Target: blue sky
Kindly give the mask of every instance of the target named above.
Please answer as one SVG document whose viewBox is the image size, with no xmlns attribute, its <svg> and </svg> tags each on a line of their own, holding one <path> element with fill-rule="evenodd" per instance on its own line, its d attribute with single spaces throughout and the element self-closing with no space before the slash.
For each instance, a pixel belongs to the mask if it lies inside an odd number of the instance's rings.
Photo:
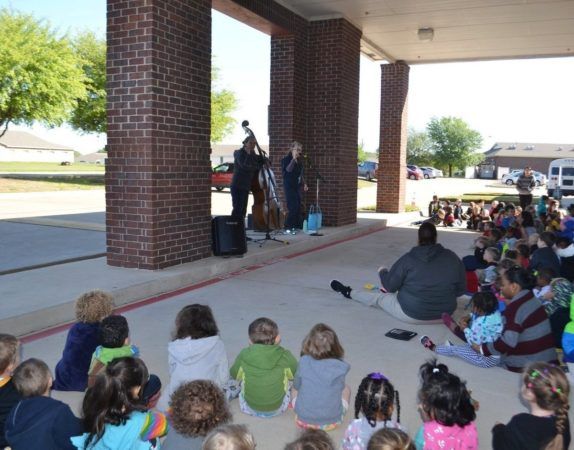
<svg viewBox="0 0 574 450">
<path fill-rule="evenodd" d="M 422 131 L 430 118 L 450 115 L 460 117 L 483 135 L 485 149 L 497 141 L 574 144 L 574 129 L 571 110 L 574 103 L 574 58 L 544 59 L 420 65 L 411 67 L 409 97 L 409 125 Z M 267 143 L 267 107 L 269 100 L 269 66 L 270 40 L 268 36 L 214 11 L 213 16 L 213 44 L 214 64 L 220 68 L 219 86 L 234 90 L 239 100 L 239 107 L 235 115 L 237 126 L 232 135 L 225 139 L 225 143 L 239 143 L 244 135 L 239 123 L 247 118 L 261 143 Z M 47 20 L 60 31 L 73 33 L 79 30 L 89 29 L 105 37 L 106 16 L 106 0 L 0 0 L 0 7 L 10 7 Z M 367 150 L 374 150 L 379 144 L 380 64 L 361 57 L 361 83 L 359 127 L 359 141 L 363 141 Z M 34 126 L 34 132 L 51 141 L 72 144 L 83 153 L 97 150 L 106 142 L 103 136 L 81 136 L 66 128 L 50 130 Z"/>
</svg>

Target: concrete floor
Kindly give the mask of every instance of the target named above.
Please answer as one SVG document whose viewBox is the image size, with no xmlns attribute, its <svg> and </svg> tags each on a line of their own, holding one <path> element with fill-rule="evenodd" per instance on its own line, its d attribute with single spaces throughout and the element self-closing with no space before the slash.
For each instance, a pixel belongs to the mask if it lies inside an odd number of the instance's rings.
<svg viewBox="0 0 574 450">
<path fill-rule="evenodd" d="M 416 242 L 416 229 L 407 226 L 391 228 L 329 247 L 239 273 L 209 285 L 124 313 L 130 322 L 132 342 L 140 347 L 143 357 L 152 372 L 167 380 L 167 357 L 166 348 L 177 312 L 189 303 L 207 303 L 213 308 L 231 363 L 242 348 L 247 345 L 247 326 L 256 317 L 267 316 L 279 322 L 283 345 L 298 356 L 305 335 L 316 322 L 325 322 L 335 329 L 345 350 L 345 359 L 352 365 L 347 380 L 354 394 L 361 378 L 372 371 L 382 371 L 400 392 L 402 422 L 413 435 L 421 424 L 417 411 L 418 367 L 433 355 L 421 346 L 417 338 L 407 342 L 393 340 L 385 337 L 385 332 L 394 327 L 412 329 L 420 335 L 427 334 L 437 342 L 452 338 L 445 327 L 437 325 L 413 326 L 402 324 L 381 311 L 364 307 L 333 292 L 329 287 L 330 279 L 337 278 L 357 288 L 368 282 L 377 283 L 375 269 L 382 264 L 391 264 Z M 495 422 L 507 422 L 512 415 L 525 410 L 518 398 L 519 376 L 498 368 L 490 369 L 475 368 L 455 359 L 439 358 L 466 381 L 480 405 L 477 423 L 482 448 L 490 448 L 490 431 Z M 265 420 L 252 418 L 241 413 L 237 401 L 233 401 L 231 406 L 235 423 L 246 423 L 255 435 L 259 449 L 280 449 L 297 434 L 292 410 L 274 419 Z M 61 354 L 67 333 L 62 332 L 27 342 L 23 347 L 23 358 L 38 357 L 44 359 L 53 369 Z M 450 230 L 440 232 L 439 241 L 461 255 L 468 253 L 474 234 Z M 65 399 L 77 409 L 82 395 L 57 393 L 56 397 Z M 343 426 L 330 434 L 337 443 L 353 414 L 350 410 Z"/>
</svg>

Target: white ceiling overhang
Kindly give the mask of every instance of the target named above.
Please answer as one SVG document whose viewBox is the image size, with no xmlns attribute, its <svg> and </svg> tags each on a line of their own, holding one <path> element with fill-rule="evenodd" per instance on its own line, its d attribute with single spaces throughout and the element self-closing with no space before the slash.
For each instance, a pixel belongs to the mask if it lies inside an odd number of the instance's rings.
<svg viewBox="0 0 574 450">
<path fill-rule="evenodd" d="M 385 60 L 391 62 L 402 60 L 410 64 L 439 62 L 574 56 L 574 0 L 340 0 L 276 0 L 281 4 L 310 21 L 342 17 L 347 19 L 362 31 L 362 53 L 374 60 Z M 419 33 L 420 28 L 428 30 Z"/>
</svg>

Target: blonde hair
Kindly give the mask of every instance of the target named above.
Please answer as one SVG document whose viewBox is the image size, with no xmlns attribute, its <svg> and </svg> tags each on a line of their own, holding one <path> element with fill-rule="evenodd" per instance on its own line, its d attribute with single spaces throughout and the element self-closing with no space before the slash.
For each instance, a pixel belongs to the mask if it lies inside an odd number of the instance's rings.
<svg viewBox="0 0 574 450">
<path fill-rule="evenodd" d="M 367 450 L 415 450 L 415 446 L 411 438 L 406 433 L 399 429 L 393 428 L 383 428 L 374 433 L 371 437 L 368 443 Z"/>
<path fill-rule="evenodd" d="M 570 386 L 564 372 L 559 368 L 544 362 L 536 362 L 531 364 L 524 370 L 523 377 L 524 386 L 532 393 L 538 406 L 544 410 L 553 411 L 555 415 L 556 431 L 556 436 L 546 445 L 545 450 L 563 450 L 564 440 L 563 436 L 568 423 L 568 417 Z"/>
<path fill-rule="evenodd" d="M 114 306 L 112 295 L 101 290 L 93 290 L 83 294 L 76 300 L 75 307 L 76 318 L 79 322 L 92 323 L 97 323 L 112 313 Z"/>
<path fill-rule="evenodd" d="M 17 359 L 18 350 L 19 346 L 19 341 L 15 336 L 8 334 L 0 334 L 0 374 L 2 374 L 7 370 L 10 365 L 15 363 Z"/>
<path fill-rule="evenodd" d="M 255 450 L 255 441 L 253 435 L 250 433 L 245 425 L 236 425 L 234 424 L 221 426 L 212 431 L 205 439 L 203 443 L 202 450 Z"/>
<path fill-rule="evenodd" d="M 344 350 L 340 343 L 336 333 L 331 327 L 323 323 L 318 323 L 310 331 L 303 341 L 302 345 L 301 356 L 308 355 L 317 360 L 334 358 L 332 359 L 342 359 L 344 355 Z"/>
</svg>

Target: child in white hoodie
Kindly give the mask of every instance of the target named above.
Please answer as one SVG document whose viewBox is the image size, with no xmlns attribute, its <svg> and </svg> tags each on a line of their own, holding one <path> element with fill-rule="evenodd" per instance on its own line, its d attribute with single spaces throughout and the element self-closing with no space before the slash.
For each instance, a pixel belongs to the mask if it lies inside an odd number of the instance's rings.
<svg viewBox="0 0 574 450">
<path fill-rule="evenodd" d="M 232 398 L 233 386 L 229 386 L 229 368 L 227 355 L 223 342 L 218 334 L 218 329 L 211 308 L 205 305 L 193 304 L 183 308 L 176 317 L 174 339 L 168 345 L 168 359 L 170 380 L 163 392 L 157 406 L 161 410 L 165 411 L 168 409 L 170 396 L 181 384 L 191 381 L 201 379 L 210 380 L 226 391 L 227 398 Z"/>
</svg>

